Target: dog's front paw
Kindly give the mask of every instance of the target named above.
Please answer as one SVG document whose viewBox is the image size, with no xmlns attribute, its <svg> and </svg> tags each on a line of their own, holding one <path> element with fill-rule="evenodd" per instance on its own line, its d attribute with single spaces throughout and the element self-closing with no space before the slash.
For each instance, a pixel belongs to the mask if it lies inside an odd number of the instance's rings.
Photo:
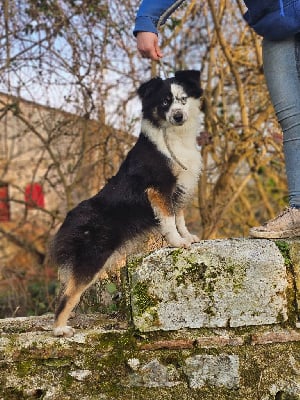
<svg viewBox="0 0 300 400">
<path fill-rule="evenodd" d="M 168 240 L 170 246 L 175 247 L 184 248 L 188 248 L 190 247 L 192 242 L 189 239 L 185 238 L 180 237 L 176 238 L 171 239 L 173 240 Z"/>
<path fill-rule="evenodd" d="M 200 242 L 200 240 L 198 236 L 193 234 L 190 234 L 185 238 L 191 242 L 189 243 L 193 243 Z"/>
<path fill-rule="evenodd" d="M 59 337 L 66 337 L 68 338 L 73 336 L 75 332 L 75 330 L 70 326 L 61 326 L 59 327 L 55 327 L 53 330 L 53 332 L 54 336 Z"/>
</svg>

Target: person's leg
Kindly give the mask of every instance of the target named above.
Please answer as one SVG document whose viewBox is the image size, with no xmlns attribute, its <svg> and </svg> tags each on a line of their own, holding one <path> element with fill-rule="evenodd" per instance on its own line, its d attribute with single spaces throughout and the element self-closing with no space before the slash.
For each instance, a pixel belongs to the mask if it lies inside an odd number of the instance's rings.
<svg viewBox="0 0 300 400">
<path fill-rule="evenodd" d="M 263 44 L 263 56 L 265 77 L 278 120 L 283 130 L 283 144 L 284 150 L 289 193 L 289 199 L 290 207 L 284 212 L 274 219 L 264 224 L 263 226 L 250 229 L 250 235 L 256 237 L 272 238 L 300 236 L 300 34 L 294 37 L 280 42 L 268 41 L 264 39 Z"/>
</svg>

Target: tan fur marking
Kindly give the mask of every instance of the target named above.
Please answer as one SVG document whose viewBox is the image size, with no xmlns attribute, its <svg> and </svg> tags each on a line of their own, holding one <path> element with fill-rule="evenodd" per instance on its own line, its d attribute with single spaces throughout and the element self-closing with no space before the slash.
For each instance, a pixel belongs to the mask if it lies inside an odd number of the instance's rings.
<svg viewBox="0 0 300 400">
<path fill-rule="evenodd" d="M 66 287 L 61 297 L 67 297 L 67 300 L 65 306 L 61 312 L 58 316 L 57 320 L 55 322 L 55 327 L 59 327 L 64 326 L 66 325 L 70 315 L 72 311 L 78 303 L 82 294 L 88 286 L 86 285 L 76 285 L 74 278 L 70 278 L 70 279 L 67 283 Z"/>
<path fill-rule="evenodd" d="M 162 217 L 168 216 L 172 216 L 172 212 L 164 197 L 156 190 L 152 188 L 148 188 L 146 192 L 147 192 L 148 198 L 153 208 L 157 210 Z"/>
</svg>

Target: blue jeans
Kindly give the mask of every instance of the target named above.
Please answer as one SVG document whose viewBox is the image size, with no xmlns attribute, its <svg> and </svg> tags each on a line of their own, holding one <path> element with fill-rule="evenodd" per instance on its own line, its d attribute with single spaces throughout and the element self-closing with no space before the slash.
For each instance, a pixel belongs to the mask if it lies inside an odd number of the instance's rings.
<svg viewBox="0 0 300 400">
<path fill-rule="evenodd" d="M 264 72 L 273 105 L 275 109 L 277 117 L 283 131 L 283 146 L 285 158 L 286 170 L 288 185 L 290 206 L 300 208 L 300 36 L 298 33 L 295 37 L 282 41 L 273 41 L 263 40 L 263 52 Z"/>
</svg>

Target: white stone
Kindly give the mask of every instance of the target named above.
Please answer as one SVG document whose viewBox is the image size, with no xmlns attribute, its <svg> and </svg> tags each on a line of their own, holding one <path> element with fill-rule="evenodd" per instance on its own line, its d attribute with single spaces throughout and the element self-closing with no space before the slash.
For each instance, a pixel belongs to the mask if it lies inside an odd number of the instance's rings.
<svg viewBox="0 0 300 400">
<path fill-rule="evenodd" d="M 224 387 L 230 389 L 237 389 L 239 386 L 239 360 L 238 356 L 223 354 L 218 356 L 210 355 L 197 355 L 187 358 L 185 361 L 184 371 L 188 378 L 190 388 L 195 389 L 208 385 L 218 387 Z"/>
<path fill-rule="evenodd" d="M 172 387 L 177 385 L 181 383 L 178 379 L 178 373 L 173 365 L 163 365 L 159 360 L 155 358 L 143 365 L 138 364 L 135 373 L 130 375 L 130 386 L 134 387 L 137 386 L 141 386 L 150 388 L 157 387 Z M 130 360 L 136 360 L 135 358 Z"/>
<path fill-rule="evenodd" d="M 245 239 L 231 239 L 227 240 L 219 240 L 203 241 L 194 245 L 189 249 L 175 249 L 165 248 L 157 251 L 145 257 L 136 265 L 129 267 L 129 273 L 131 284 L 131 302 L 134 326 L 142 331 L 169 330 L 175 330 L 183 328 L 220 327 L 234 327 L 254 325 L 276 324 L 287 319 L 287 306 L 286 293 L 287 283 L 286 270 L 283 258 L 275 243 L 267 240 Z"/>
<path fill-rule="evenodd" d="M 137 371 L 138 370 L 140 366 L 140 362 L 139 359 L 135 358 L 130 358 L 132 359 L 128 359 L 127 363 L 130 368 L 134 371 Z"/>
<path fill-rule="evenodd" d="M 77 371 L 73 371 L 69 372 L 69 375 L 73 377 L 75 379 L 79 381 L 83 381 L 88 377 L 90 376 L 92 372 L 89 370 L 75 370 Z"/>
</svg>

